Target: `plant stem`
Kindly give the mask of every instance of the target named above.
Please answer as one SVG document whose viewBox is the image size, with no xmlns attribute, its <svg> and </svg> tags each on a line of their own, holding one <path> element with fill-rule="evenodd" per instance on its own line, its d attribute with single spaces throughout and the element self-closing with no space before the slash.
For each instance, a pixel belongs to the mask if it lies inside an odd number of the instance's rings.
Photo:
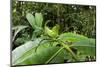
<svg viewBox="0 0 100 67">
<path fill-rule="evenodd" d="M 74 53 L 70 48 L 70 47 L 63 42 L 62 41 L 58 41 L 66 50 L 70 52 L 72 56 L 75 60 L 76 61 L 77 61 L 77 57 Z"/>
<path fill-rule="evenodd" d="M 55 54 L 53 54 L 51 58 L 44 63 L 47 64 L 52 60 L 52 59 L 58 55 L 58 53 L 65 47 L 61 47 Z"/>
</svg>

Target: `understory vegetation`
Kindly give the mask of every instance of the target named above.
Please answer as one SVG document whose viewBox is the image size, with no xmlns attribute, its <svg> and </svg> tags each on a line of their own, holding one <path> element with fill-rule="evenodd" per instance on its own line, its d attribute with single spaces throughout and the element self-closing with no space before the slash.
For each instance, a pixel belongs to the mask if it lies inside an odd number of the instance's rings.
<svg viewBox="0 0 100 67">
<path fill-rule="evenodd" d="M 12 65 L 21 65 L 48 64 L 61 63 L 76 62 L 91 61 L 95 61 L 96 59 L 96 36 L 96 8 L 95 6 L 87 5 L 75 5 L 52 3 L 47 3 L 33 2 L 29 2 L 17 1 L 13 0 L 12 9 L 12 45 L 11 43 L 12 49 Z"/>
</svg>

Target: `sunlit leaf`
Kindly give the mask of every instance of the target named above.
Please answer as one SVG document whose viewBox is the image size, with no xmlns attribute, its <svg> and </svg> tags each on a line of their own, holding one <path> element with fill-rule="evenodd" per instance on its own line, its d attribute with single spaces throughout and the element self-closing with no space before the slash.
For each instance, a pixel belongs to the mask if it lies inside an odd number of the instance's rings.
<svg viewBox="0 0 100 67">
<path fill-rule="evenodd" d="M 29 12 L 26 16 L 26 17 L 33 29 L 35 29 L 36 25 L 34 16 L 30 13 Z"/>
<path fill-rule="evenodd" d="M 88 39 L 88 38 L 82 35 L 77 34 L 68 32 L 69 33 L 64 33 L 60 35 L 58 39 L 62 40 L 63 41 L 76 42 L 81 40 Z"/>
<path fill-rule="evenodd" d="M 59 30 L 60 26 L 58 24 L 52 28 L 52 31 L 55 33 L 56 37 L 59 33 Z"/>
<path fill-rule="evenodd" d="M 45 27 L 45 33 L 51 37 L 56 37 L 56 34 L 46 26 Z"/>
<path fill-rule="evenodd" d="M 91 56 L 95 56 L 96 54 L 96 46 L 95 39 L 84 39 L 86 40 L 81 40 L 72 44 L 71 47 L 76 48 L 79 52 L 80 54 L 78 55 Z"/>
<path fill-rule="evenodd" d="M 38 45 L 41 40 L 42 39 L 37 39 L 33 41 L 30 41 L 18 47 L 12 51 L 12 64 L 14 65 L 18 63 L 20 62 L 18 60 L 24 56 L 22 55 L 25 55 L 35 47 L 38 46 Z"/>
<path fill-rule="evenodd" d="M 43 18 L 42 14 L 40 13 L 35 13 L 35 18 L 36 24 L 39 28 L 40 27 L 42 26 Z"/>
</svg>

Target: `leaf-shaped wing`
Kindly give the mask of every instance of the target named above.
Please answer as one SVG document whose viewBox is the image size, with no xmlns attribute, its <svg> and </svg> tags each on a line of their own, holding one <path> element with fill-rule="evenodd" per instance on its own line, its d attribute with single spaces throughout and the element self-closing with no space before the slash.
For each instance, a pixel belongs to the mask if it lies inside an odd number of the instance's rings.
<svg viewBox="0 0 100 67">
<path fill-rule="evenodd" d="M 58 24 L 52 28 L 52 31 L 55 33 L 56 37 L 59 33 L 60 26 Z"/>
</svg>

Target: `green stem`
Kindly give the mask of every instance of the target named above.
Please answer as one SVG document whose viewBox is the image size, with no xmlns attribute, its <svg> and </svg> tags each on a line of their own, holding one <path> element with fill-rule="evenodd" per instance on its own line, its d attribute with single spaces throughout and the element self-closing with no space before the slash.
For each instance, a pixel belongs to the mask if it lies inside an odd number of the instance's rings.
<svg viewBox="0 0 100 67">
<path fill-rule="evenodd" d="M 63 42 L 59 41 L 58 41 L 64 48 L 70 52 L 72 56 L 75 60 L 76 61 L 77 61 L 77 57 L 74 53 L 70 48 L 70 47 Z"/>
<path fill-rule="evenodd" d="M 53 54 L 51 58 L 44 63 L 47 64 L 52 60 L 52 59 L 58 55 L 58 53 L 65 47 L 60 48 L 55 54 Z"/>
</svg>

